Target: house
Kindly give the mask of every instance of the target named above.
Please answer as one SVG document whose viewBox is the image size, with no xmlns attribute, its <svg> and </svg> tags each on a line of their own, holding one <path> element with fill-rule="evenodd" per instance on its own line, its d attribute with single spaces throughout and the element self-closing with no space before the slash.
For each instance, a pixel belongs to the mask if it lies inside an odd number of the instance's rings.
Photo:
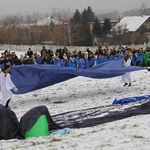
<svg viewBox="0 0 150 150">
<path fill-rule="evenodd" d="M 42 43 L 56 43 L 58 42 L 60 38 L 63 40 L 60 36 L 61 34 L 62 36 L 63 29 L 65 29 L 68 24 L 64 21 L 59 20 L 59 19 L 52 16 L 51 17 L 47 17 L 40 20 L 39 20 L 31 25 L 30 26 L 30 31 L 33 36 L 37 38 L 40 37 L 38 38 L 42 37 L 43 39 Z"/>
<path fill-rule="evenodd" d="M 54 25 L 61 25 L 64 23 L 62 21 L 58 20 L 58 19 L 53 17 L 52 15 L 51 17 L 47 17 L 43 19 L 37 21 L 36 23 L 32 24 L 32 26 L 50 26 L 52 22 Z"/>
<path fill-rule="evenodd" d="M 43 19 L 39 20 L 36 22 L 30 25 L 31 30 L 35 32 L 38 31 L 40 31 L 41 33 L 41 31 L 46 29 L 50 27 L 52 25 L 58 28 L 61 27 L 67 23 L 65 22 L 64 22 L 52 16 L 51 17 L 47 17 Z"/>
<path fill-rule="evenodd" d="M 130 38 L 132 42 L 133 43 L 134 43 L 136 39 L 141 32 L 146 36 L 148 41 L 150 42 L 150 16 L 128 16 L 124 17 L 116 24 L 112 30 L 116 30 L 120 28 L 118 27 L 123 27 L 127 29 L 127 32 L 131 33 L 130 34 Z"/>
<path fill-rule="evenodd" d="M 114 26 L 118 23 L 118 20 L 110 20 L 111 29 L 115 27 Z M 91 22 L 89 23 L 90 27 L 90 30 L 92 33 L 93 27 L 94 22 Z M 100 20 L 102 21 L 99 21 L 99 24 L 101 27 L 102 28 L 104 24 L 104 20 Z"/>
</svg>

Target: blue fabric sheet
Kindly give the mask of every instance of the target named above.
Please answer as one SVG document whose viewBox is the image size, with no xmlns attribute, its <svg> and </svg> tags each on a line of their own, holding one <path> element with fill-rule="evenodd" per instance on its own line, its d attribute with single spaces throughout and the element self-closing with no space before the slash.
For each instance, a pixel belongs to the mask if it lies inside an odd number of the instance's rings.
<svg viewBox="0 0 150 150">
<path fill-rule="evenodd" d="M 113 104 L 125 104 L 126 103 L 139 101 L 146 100 L 150 100 L 150 95 L 147 95 L 143 96 L 139 96 L 131 97 L 120 99 L 119 100 L 115 99 L 113 102 Z"/>
<path fill-rule="evenodd" d="M 72 129 L 68 128 L 64 128 L 64 129 L 57 130 L 50 133 L 52 135 L 58 135 L 69 134 L 70 133 Z"/>
<path fill-rule="evenodd" d="M 127 72 L 136 71 L 141 70 L 146 68 L 136 66 L 124 67 L 123 62 L 122 60 L 112 60 L 114 61 L 109 61 L 93 67 L 86 69 L 82 69 L 66 67 L 44 64 L 40 65 L 25 65 L 11 66 L 11 78 L 13 82 L 19 90 L 19 92 L 13 94 L 23 94 L 32 91 L 40 89 L 57 83 L 62 82 L 75 77 L 80 76 L 81 76 L 98 79 L 116 77 L 116 76 L 120 76 Z"/>
</svg>

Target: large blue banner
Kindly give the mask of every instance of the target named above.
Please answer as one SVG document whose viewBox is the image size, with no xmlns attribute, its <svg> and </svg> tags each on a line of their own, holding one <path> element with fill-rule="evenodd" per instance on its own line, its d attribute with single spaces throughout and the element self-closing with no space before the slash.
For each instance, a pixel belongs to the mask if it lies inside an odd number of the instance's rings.
<svg viewBox="0 0 150 150">
<path fill-rule="evenodd" d="M 92 78 L 99 79 L 106 78 L 110 78 L 123 75 L 127 72 L 136 71 L 141 70 L 146 68 L 135 66 L 124 67 L 123 62 L 122 60 L 112 60 L 114 61 L 109 61 L 87 69 L 82 69 L 66 67 L 62 67 L 58 66 L 45 64 L 39 65 L 25 65 L 11 66 L 11 77 L 13 82 L 19 90 L 19 92 L 13 94 L 21 94 L 36 90 L 67 80 L 78 76 L 82 76 Z"/>
</svg>

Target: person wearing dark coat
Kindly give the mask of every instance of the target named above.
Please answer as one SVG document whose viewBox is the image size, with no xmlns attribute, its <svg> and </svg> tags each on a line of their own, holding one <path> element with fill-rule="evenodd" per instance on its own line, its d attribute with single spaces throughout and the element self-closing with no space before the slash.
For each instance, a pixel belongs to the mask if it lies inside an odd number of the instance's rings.
<svg viewBox="0 0 150 150">
<path fill-rule="evenodd" d="M 27 56 L 29 56 L 29 58 L 32 58 L 33 52 L 30 47 L 27 52 Z"/>
<path fill-rule="evenodd" d="M 43 49 L 41 51 L 41 56 L 42 58 L 48 53 L 46 48 L 44 46 Z"/>
</svg>

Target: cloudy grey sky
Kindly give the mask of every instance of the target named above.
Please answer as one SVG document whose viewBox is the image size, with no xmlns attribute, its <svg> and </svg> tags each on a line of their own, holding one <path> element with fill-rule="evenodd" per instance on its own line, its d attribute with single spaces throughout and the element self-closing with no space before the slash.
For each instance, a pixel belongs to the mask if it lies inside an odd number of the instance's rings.
<svg viewBox="0 0 150 150">
<path fill-rule="evenodd" d="M 56 12 L 64 10 L 69 10 L 73 12 L 77 9 L 82 12 L 83 10 L 89 6 L 91 7 L 94 12 L 100 11 L 101 12 L 109 12 L 115 10 L 122 11 L 136 8 L 140 8 L 142 4 L 146 4 L 147 8 L 150 8 L 150 0 L 0 0 L 0 16 L 15 15 L 20 14 L 24 15 L 29 14 L 38 13 L 42 14 L 49 13 L 55 10 Z"/>
</svg>

